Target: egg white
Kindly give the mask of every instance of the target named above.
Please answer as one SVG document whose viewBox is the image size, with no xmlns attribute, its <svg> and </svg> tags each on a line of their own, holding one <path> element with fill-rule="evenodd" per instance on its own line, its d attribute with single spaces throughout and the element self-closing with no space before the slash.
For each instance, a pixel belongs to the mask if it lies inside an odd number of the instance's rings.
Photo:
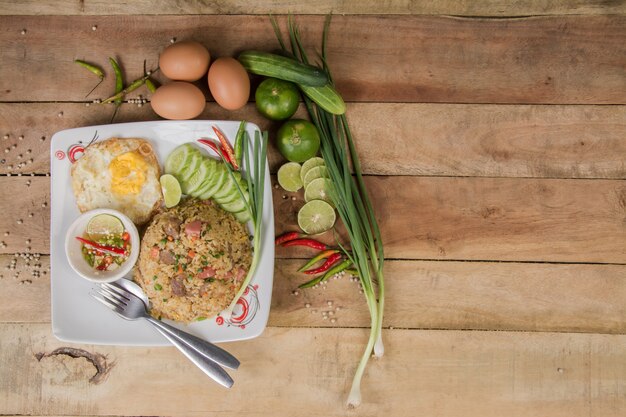
<svg viewBox="0 0 626 417">
<path fill-rule="evenodd" d="M 82 212 L 98 208 L 108 208 L 117 210 L 127 215 L 135 224 L 140 225 L 146 223 L 160 206 L 163 198 L 159 181 L 160 175 L 160 168 L 153 150 L 148 141 L 141 139 L 130 138 L 126 139 L 118 138 L 113 138 L 97 142 L 87 147 L 82 157 L 73 164 L 71 173 L 72 179 L 72 185 L 78 208 Z M 143 156 L 146 163 L 145 172 L 145 180 L 138 193 L 123 195 L 113 193 L 111 189 L 112 176 L 109 167 L 110 162 L 120 155 L 132 151 L 136 151 Z"/>
</svg>

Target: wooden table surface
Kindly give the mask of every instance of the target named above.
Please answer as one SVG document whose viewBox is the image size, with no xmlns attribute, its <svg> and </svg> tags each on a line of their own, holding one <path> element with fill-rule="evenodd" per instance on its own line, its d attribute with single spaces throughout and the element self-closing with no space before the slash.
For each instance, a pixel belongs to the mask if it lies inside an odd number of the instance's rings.
<svg viewBox="0 0 626 417">
<path fill-rule="evenodd" d="M 351 416 L 625 416 L 626 410 L 626 5 L 625 1 L 395 1 L 192 1 L 188 2 L 99 0 L 24 1 L 0 0 L 0 403 L 0 415 Z M 278 249 L 269 327 L 258 339 L 223 345 L 242 360 L 233 389 L 228 392 L 210 381 L 173 348 L 143 348 L 68 344 L 56 340 L 51 331 L 49 263 L 50 136 L 60 129 L 108 123 L 112 108 L 86 104 L 85 93 L 94 85 L 94 77 L 71 62 L 77 57 L 107 66 L 107 56 L 118 56 L 129 79 L 142 72 L 143 59 L 156 66 L 159 51 L 173 39 L 196 39 L 208 46 L 213 56 L 231 56 L 244 49 L 272 50 L 277 47 L 267 14 L 296 13 L 306 45 L 318 48 L 324 13 L 334 11 L 329 42 L 329 62 L 345 100 L 385 243 L 387 288 L 384 359 L 370 361 L 362 386 L 364 403 L 354 411 L 343 407 L 353 374 L 367 338 L 369 319 L 364 300 L 353 282 L 333 280 L 327 288 L 291 293 L 302 279 L 295 271 L 310 252 Z M 277 234 L 293 228 L 302 198 L 274 189 Z M 274 132 L 277 127 L 263 120 L 252 105 L 230 113 L 209 102 L 201 119 L 248 119 Z M 124 103 L 115 122 L 158 119 L 150 108 Z M 341 307 L 335 324 L 321 318 L 328 300 Z M 103 98 L 114 88 L 111 76 L 93 95 Z M 270 156 L 272 173 L 282 161 L 273 147 Z M 25 260 L 22 253 L 40 254 L 39 259 Z"/>
</svg>

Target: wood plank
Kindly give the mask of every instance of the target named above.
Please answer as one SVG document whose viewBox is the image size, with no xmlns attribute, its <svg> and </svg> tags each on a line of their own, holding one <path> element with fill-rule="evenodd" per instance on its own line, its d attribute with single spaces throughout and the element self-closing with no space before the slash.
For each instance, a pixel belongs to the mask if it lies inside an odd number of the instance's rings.
<svg viewBox="0 0 626 417">
<path fill-rule="evenodd" d="M 626 265 L 586 265 L 405 261 L 388 261 L 385 268 L 386 296 L 385 327 L 428 329 L 461 329 L 617 333 L 626 333 Z M 330 280 L 326 288 L 300 290 L 296 296 L 292 292 L 306 278 L 296 270 L 304 261 L 277 259 L 275 271 L 271 312 L 268 326 L 276 327 L 369 327 L 369 316 L 362 295 L 358 293 L 356 284 L 346 279 Z M 0 322 L 50 322 L 50 285 L 48 272 L 49 258 L 45 255 L 39 263 L 32 261 L 29 266 L 19 257 L 14 270 L 6 270 L 14 256 L 0 256 L 0 282 L 4 288 L 0 295 Z M 331 312 L 332 316 L 325 320 L 322 314 Z M 35 270 L 40 270 L 40 276 L 32 276 Z"/>
<path fill-rule="evenodd" d="M 387 258 L 417 259 L 626 263 L 626 229 L 624 221 L 626 210 L 626 182 L 622 180 L 575 180 L 423 177 L 393 177 L 379 176 L 365 178 L 380 224 Z M 0 177 L 0 209 L 5 215 L 0 217 L 0 233 L 10 232 L 3 240 L 7 245 L 0 253 L 24 252 L 26 239 L 31 239 L 31 252 L 48 252 L 49 207 L 42 207 L 49 199 L 49 177 Z M 303 203 L 302 192 L 290 194 L 273 187 L 276 233 L 297 229 L 296 212 Z M 277 257 L 311 256 L 307 249 L 278 248 Z M 329 231 L 324 239 L 329 242 L 333 236 Z M 33 218 L 26 217 L 32 208 Z M 28 188 L 27 181 L 33 182 Z"/>
<path fill-rule="evenodd" d="M 328 57 L 338 88 L 347 101 L 486 103 L 605 104 L 625 103 L 626 77 L 626 15 L 605 16 L 567 16 L 508 19 L 468 19 L 452 17 L 408 16 L 335 16 L 329 40 Z M 12 16 L 0 18 L 3 44 L 12 46 L 0 49 L 0 101 L 81 101 L 94 84 L 94 76 L 71 62 L 76 58 L 84 58 L 107 67 L 105 58 L 118 55 L 130 80 L 141 73 L 144 58 L 153 67 L 159 53 L 172 39 L 196 39 L 208 46 L 213 56 L 231 56 L 244 49 L 270 50 L 277 47 L 268 18 L 264 16 L 135 16 L 121 18 L 114 16 L 85 16 L 63 17 Z M 300 16 L 299 20 L 305 44 L 319 49 L 323 16 Z M 45 71 L 41 70 L 41 62 L 46 62 Z M 109 76 L 109 87 L 114 82 Z"/>
<path fill-rule="evenodd" d="M 625 179 L 626 171 L 622 156 L 626 153 L 626 106 L 494 105 L 446 104 L 349 103 L 348 108 L 349 120 L 357 142 L 364 173 L 382 175 L 484 176 L 554 178 L 592 178 Z M 49 140 L 41 141 L 41 137 L 49 138 L 57 131 L 69 128 L 109 123 L 113 108 L 73 103 L 0 103 L 0 153 L 9 147 L 10 153 L 1 155 L 0 173 L 49 173 Z M 269 129 L 272 139 L 279 124 L 266 121 L 256 110 L 253 103 L 239 111 L 229 112 L 210 102 L 200 119 L 245 119 L 257 124 L 263 129 Z M 116 123 L 159 119 L 149 107 L 124 104 L 118 113 Z M 284 160 L 272 145 L 269 156 L 271 170 L 275 173 Z M 296 117 L 307 117 L 302 107 Z M 385 139 L 390 141 L 388 146 L 380 146 Z M 17 167 L 32 158 L 33 162 Z"/>
<path fill-rule="evenodd" d="M 537 0 L 513 3 L 499 0 L 484 0 L 479 2 L 470 0 L 452 1 L 420 2 L 405 0 L 397 0 L 389 2 L 354 0 L 325 0 L 313 2 L 294 0 L 277 2 L 273 0 L 259 0 L 252 2 L 241 0 L 214 0 L 209 2 L 197 0 L 181 2 L 173 2 L 165 0 L 148 1 L 94 0 L 58 0 L 54 2 L 44 2 L 33 0 L 23 0 L 19 2 L 8 0 L 0 0 L 0 15 L 129 15 L 240 14 L 323 14 L 332 13 L 340 15 L 359 14 L 408 14 L 476 16 L 506 16 L 554 15 L 577 14 L 617 14 L 626 12 L 626 5 L 622 2 L 609 2 L 601 0 L 575 0 L 563 1 Z"/>
<path fill-rule="evenodd" d="M 243 364 L 233 375 L 236 381 L 232 390 L 226 391 L 211 382 L 173 348 L 147 348 L 77 345 L 50 355 L 56 349 L 68 346 L 53 339 L 48 324 L 30 325 L 0 325 L 0 363 L 4 372 L 0 384 L 0 414 L 127 415 L 170 415 L 191 416 L 215 414 L 261 416 L 352 416 L 355 412 L 344 408 L 344 403 L 353 373 L 367 336 L 366 329 L 269 329 L 258 339 L 225 345 Z M 384 332 L 386 357 L 370 363 L 362 384 L 363 402 L 357 412 L 361 416 L 410 416 L 419 415 L 492 417 L 497 416 L 622 416 L 626 403 L 623 393 L 626 388 L 626 336 L 581 334 L 393 330 Z M 98 374 L 92 361 L 98 361 L 102 371 Z"/>
<path fill-rule="evenodd" d="M 385 257 L 399 259 L 426 259 L 624 263 L 626 259 L 626 229 L 624 221 L 626 210 L 626 182 L 603 180 L 570 180 L 485 178 L 399 177 L 366 177 L 366 184 L 371 196 L 385 246 Z M 300 193 L 290 198 L 291 194 L 274 190 L 275 233 L 297 230 L 297 211 L 303 204 Z M 278 257 L 310 256 L 310 251 L 278 248 Z M 332 243 L 332 232 L 327 232 L 325 242 Z"/>
</svg>

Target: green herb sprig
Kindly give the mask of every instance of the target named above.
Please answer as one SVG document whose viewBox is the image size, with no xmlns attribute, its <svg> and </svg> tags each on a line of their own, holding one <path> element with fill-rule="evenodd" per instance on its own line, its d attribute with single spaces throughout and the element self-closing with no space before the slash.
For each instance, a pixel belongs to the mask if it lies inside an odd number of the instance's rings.
<svg viewBox="0 0 626 417">
<path fill-rule="evenodd" d="M 345 256 L 355 267 L 363 289 L 371 319 L 370 336 L 356 371 L 347 402 L 348 407 L 357 407 L 361 402 L 360 385 L 365 368 L 372 353 L 377 357 L 383 356 L 382 326 L 384 307 L 384 278 L 383 274 L 384 252 L 380 231 L 369 195 L 362 176 L 360 162 L 346 116 L 333 114 L 325 110 L 303 95 L 304 101 L 309 115 L 319 132 L 321 140 L 321 152 L 327 167 L 331 185 L 329 193 L 348 234 L 352 250 L 342 247 Z M 290 15 L 288 19 L 288 28 L 291 51 L 287 50 L 277 23 L 272 17 L 272 24 L 280 44 L 284 51 L 304 63 L 310 63 L 302 44 L 297 26 Z M 327 73 L 332 87 L 332 77 L 326 61 L 326 48 L 330 19 L 329 15 L 325 22 L 322 39 L 322 66 Z"/>
</svg>

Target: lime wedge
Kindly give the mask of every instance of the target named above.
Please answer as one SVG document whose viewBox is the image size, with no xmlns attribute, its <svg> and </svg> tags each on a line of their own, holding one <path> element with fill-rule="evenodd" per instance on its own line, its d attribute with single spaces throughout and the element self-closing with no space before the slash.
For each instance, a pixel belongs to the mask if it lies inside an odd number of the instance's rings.
<svg viewBox="0 0 626 417">
<path fill-rule="evenodd" d="M 302 168 L 300 174 L 303 184 L 305 175 L 309 172 L 309 170 L 318 166 L 324 166 L 325 162 L 323 158 L 319 157 L 314 157 L 309 159 L 303 163 Z"/>
<path fill-rule="evenodd" d="M 306 202 L 317 200 L 322 200 L 328 202 L 332 207 L 332 202 L 328 190 L 331 185 L 329 179 L 325 178 L 316 178 L 310 182 L 307 186 L 305 190 L 304 198 Z"/>
<path fill-rule="evenodd" d="M 165 174 L 160 177 L 160 182 L 165 202 L 166 207 L 169 208 L 176 206 L 180 201 L 182 192 L 180 185 L 178 181 L 174 176 L 169 174 Z"/>
<path fill-rule="evenodd" d="M 93 217 L 89 222 L 87 226 L 86 232 L 90 238 L 95 241 L 113 235 L 122 235 L 125 229 L 122 222 L 118 217 L 108 214 L 100 214 Z"/>
<path fill-rule="evenodd" d="M 277 176 L 278 182 L 282 188 L 289 192 L 295 192 L 299 190 L 303 185 L 302 181 L 300 177 L 301 165 L 295 162 L 288 162 L 280 167 L 278 171 Z"/>
<path fill-rule="evenodd" d="M 331 205 L 324 201 L 320 200 L 312 200 L 303 206 L 298 213 L 298 225 L 306 234 L 316 234 L 324 232 L 333 227 L 336 219 L 336 215 L 334 210 Z"/>
<path fill-rule="evenodd" d="M 314 180 L 320 178 L 328 178 L 327 169 L 325 166 L 318 166 L 309 170 L 309 172 L 305 175 L 303 183 L 305 188 Z"/>
</svg>

